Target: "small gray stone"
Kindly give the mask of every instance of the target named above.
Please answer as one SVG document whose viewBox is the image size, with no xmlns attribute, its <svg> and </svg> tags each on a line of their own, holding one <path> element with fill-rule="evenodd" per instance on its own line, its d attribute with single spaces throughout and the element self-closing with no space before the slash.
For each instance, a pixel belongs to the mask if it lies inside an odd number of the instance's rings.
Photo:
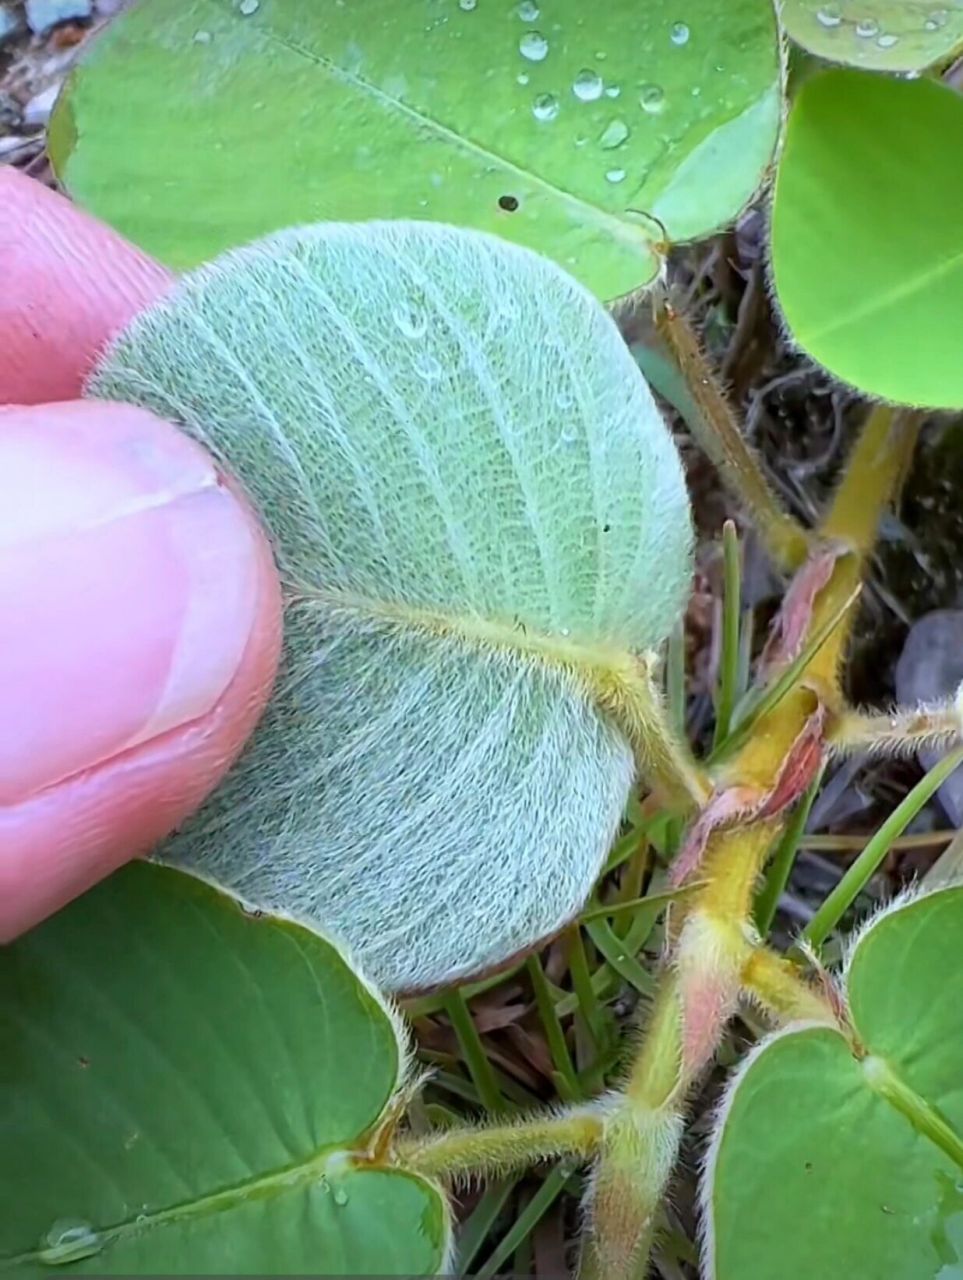
<svg viewBox="0 0 963 1280">
<path fill-rule="evenodd" d="M 31 31 L 38 35 L 44 34 L 56 26 L 69 21 L 83 21 L 91 17 L 93 8 L 92 0 L 26 0 L 26 15 Z"/>
<path fill-rule="evenodd" d="M 954 693 L 963 681 L 963 610 L 935 610 L 915 622 L 911 628 L 896 668 L 896 686 L 898 702 L 903 706 L 945 698 Z M 963 768 L 955 771 L 939 789 L 939 800 L 952 824 L 957 827 L 963 825 Z M 941 757 L 941 751 L 926 750 L 919 753 L 921 763 L 929 770 Z"/>
<path fill-rule="evenodd" d="M 36 95 L 28 101 L 23 110 L 23 123 L 26 128 L 37 128 L 46 126 L 48 122 L 60 88 L 60 83 L 55 83 Z"/>
<path fill-rule="evenodd" d="M 6 43 L 16 37 L 23 29 L 23 23 L 20 15 L 7 5 L 0 4 L 0 49 Z"/>
</svg>

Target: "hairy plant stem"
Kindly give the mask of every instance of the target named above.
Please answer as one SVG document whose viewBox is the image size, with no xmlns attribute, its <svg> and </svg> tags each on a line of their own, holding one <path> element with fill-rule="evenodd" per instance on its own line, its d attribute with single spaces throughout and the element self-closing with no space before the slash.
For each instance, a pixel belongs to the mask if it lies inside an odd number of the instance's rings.
<svg viewBox="0 0 963 1280">
<path fill-rule="evenodd" d="M 717 773 L 716 788 L 740 789 L 759 801 L 733 824 L 711 828 L 695 874 L 702 886 L 670 910 L 668 959 L 646 1034 L 629 1074 L 616 1124 L 608 1125 L 597 1167 L 582 1268 L 583 1280 L 635 1280 L 644 1274 L 656 1213 L 673 1168 L 686 1098 L 712 1056 L 740 994 L 748 990 L 778 1017 L 832 1018 L 832 1005 L 794 974 L 791 963 L 759 947 L 752 921 L 755 887 L 770 851 L 788 826 L 794 792 L 782 809 L 774 801 L 789 756 L 827 707 L 835 710 L 842 698 L 838 675 L 854 621 L 856 596 L 880 518 L 898 488 L 915 441 L 919 417 L 882 407 L 871 410 L 814 545 L 839 547 L 825 584 L 813 597 L 801 638 L 801 651 L 812 648 L 792 687 L 754 722 L 751 735 Z M 760 507 L 768 543 L 784 564 L 800 564 L 802 532 L 786 526 L 766 491 L 754 490 L 751 478 L 749 488 Z M 665 314 L 669 333 L 675 334 L 693 390 L 705 385 L 690 348 L 691 336 L 670 308 Z M 712 383 L 702 397 L 721 422 L 720 438 L 729 440 L 735 427 L 719 391 Z M 744 485 L 737 446 L 724 457 Z M 820 740 L 812 777 L 825 761 L 826 743 Z M 635 1161 L 634 1180 L 624 1176 L 629 1158 Z M 630 1140 L 626 1134 L 649 1135 L 646 1144 Z M 779 667 L 767 674 L 771 683 L 780 680 Z M 760 475 L 753 461 L 748 476 Z M 825 633 L 822 644 L 810 642 Z"/>
<path fill-rule="evenodd" d="M 587 1161 L 597 1150 L 602 1138 L 604 1124 L 603 1103 L 550 1114 L 534 1116 L 507 1123 L 475 1126 L 459 1126 L 422 1136 L 405 1135 L 395 1140 L 392 1151 L 393 1163 L 424 1176 L 449 1180 L 486 1174 L 501 1175 L 523 1169 L 538 1161 L 562 1157 L 574 1157 Z"/>
<path fill-rule="evenodd" d="M 799 567 L 807 556 L 810 544 L 809 534 L 781 506 L 741 431 L 735 415 L 721 386 L 710 366 L 698 339 L 682 312 L 672 305 L 664 289 L 654 294 L 656 328 L 671 351 L 684 375 L 699 412 L 690 423 L 690 428 L 697 433 L 698 443 L 719 471 L 722 478 L 737 499 L 744 504 L 773 559 L 784 569 L 793 570 Z"/>
</svg>

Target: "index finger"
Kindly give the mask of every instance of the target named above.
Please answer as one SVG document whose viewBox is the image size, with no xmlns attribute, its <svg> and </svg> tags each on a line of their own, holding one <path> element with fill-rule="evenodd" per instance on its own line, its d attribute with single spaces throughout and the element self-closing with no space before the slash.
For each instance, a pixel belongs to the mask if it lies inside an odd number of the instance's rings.
<svg viewBox="0 0 963 1280">
<path fill-rule="evenodd" d="M 172 277 L 163 267 L 104 225 L 74 207 L 68 200 L 11 168 L 0 170 L 0 403 L 34 404 L 76 398 L 95 361 L 111 337 L 170 284 Z"/>
</svg>

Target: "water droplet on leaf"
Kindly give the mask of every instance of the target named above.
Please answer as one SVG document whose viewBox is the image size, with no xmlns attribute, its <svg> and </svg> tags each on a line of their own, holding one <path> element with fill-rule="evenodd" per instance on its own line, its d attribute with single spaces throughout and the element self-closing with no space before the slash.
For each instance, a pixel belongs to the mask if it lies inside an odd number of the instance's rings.
<svg viewBox="0 0 963 1280">
<path fill-rule="evenodd" d="M 640 95 L 639 103 L 643 110 L 651 114 L 656 114 L 663 110 L 665 103 L 665 94 L 661 86 L 651 84 L 644 87 Z"/>
<path fill-rule="evenodd" d="M 835 5 L 826 5 L 816 11 L 816 19 L 819 24 L 825 28 L 830 29 L 838 27 L 842 21 L 841 13 Z"/>
<path fill-rule="evenodd" d="M 529 22 L 533 22 L 537 20 L 540 14 L 538 4 L 533 0 L 522 0 L 517 9 L 517 14 L 522 21 Z"/>
<path fill-rule="evenodd" d="M 879 31 L 879 25 L 878 21 L 872 18 L 865 18 L 856 23 L 855 30 L 857 37 L 865 39 L 870 38 L 877 35 Z"/>
<path fill-rule="evenodd" d="M 572 88 L 573 94 L 582 101 L 595 101 L 603 94 L 603 82 L 598 73 L 590 69 L 582 69 L 576 76 Z"/>
<path fill-rule="evenodd" d="M 91 1256 L 99 1252 L 103 1246 L 103 1239 L 89 1222 L 78 1219 L 65 1218 L 57 1220 L 45 1234 L 42 1240 L 38 1256 L 41 1262 L 52 1266 L 68 1264 Z"/>
<path fill-rule="evenodd" d="M 332 1189 L 332 1198 L 335 1205 L 341 1207 L 347 1205 L 348 1201 L 348 1195 L 346 1190 L 340 1185 L 335 1185 Z"/>
<path fill-rule="evenodd" d="M 605 95 L 612 99 L 617 98 L 620 94 L 621 90 L 619 85 L 613 84 L 605 88 Z"/>
<path fill-rule="evenodd" d="M 553 94 L 545 93 L 537 96 L 534 100 L 532 107 L 532 113 L 537 120 L 547 122 L 555 119 L 559 111 L 559 106 L 557 98 Z"/>
<path fill-rule="evenodd" d="M 516 82 L 520 85 L 527 85 L 530 78 L 528 74 L 523 72 L 524 73 L 519 73 L 516 77 Z"/>
<path fill-rule="evenodd" d="M 885 33 L 878 36 L 876 42 L 877 46 L 883 49 L 888 49 L 894 47 L 898 42 L 899 38 L 896 34 L 890 33 Z"/>
<path fill-rule="evenodd" d="M 937 30 L 943 27 L 946 23 L 949 17 L 947 9 L 939 8 L 931 11 L 928 17 L 924 23 L 924 28 L 929 31 Z"/>
<path fill-rule="evenodd" d="M 677 46 L 684 46 L 689 41 L 690 35 L 690 29 L 686 23 L 682 22 L 675 22 L 670 29 L 670 39 L 673 44 Z"/>
<path fill-rule="evenodd" d="M 415 359 L 414 366 L 416 372 L 425 382 L 435 382 L 442 376 L 442 366 L 436 357 L 429 353 L 423 353 Z"/>
<path fill-rule="evenodd" d="M 615 168 L 607 171 L 605 175 L 607 181 L 614 184 L 618 183 L 624 180 L 626 173 L 625 169 L 621 168 Z"/>
<path fill-rule="evenodd" d="M 199 44 L 210 44 L 212 40 L 212 33 L 206 30 L 198 30 L 194 35 L 193 42 Z"/>
<path fill-rule="evenodd" d="M 630 130 L 623 120 L 616 118 L 608 123 L 599 139 L 599 145 L 605 150 L 614 149 L 623 144 L 629 136 Z"/>
<path fill-rule="evenodd" d="M 465 12 L 471 12 L 477 7 L 477 0 L 459 0 L 459 8 Z"/>
<path fill-rule="evenodd" d="M 523 57 L 530 61 L 537 62 L 544 60 L 547 55 L 549 46 L 548 41 L 543 34 L 537 31 L 529 31 L 521 39 L 519 43 L 519 50 Z"/>
<path fill-rule="evenodd" d="M 238 7 L 239 12 L 244 16 L 251 16 L 259 9 L 260 0 L 240 0 Z"/>
</svg>

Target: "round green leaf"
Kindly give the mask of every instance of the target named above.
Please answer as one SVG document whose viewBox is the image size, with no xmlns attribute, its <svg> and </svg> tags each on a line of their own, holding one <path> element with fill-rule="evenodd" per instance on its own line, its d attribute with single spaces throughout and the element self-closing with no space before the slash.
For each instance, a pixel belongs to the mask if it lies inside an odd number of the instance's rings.
<svg viewBox="0 0 963 1280">
<path fill-rule="evenodd" d="M 308 5 L 302 1 L 146 0 L 112 24 L 71 80 L 51 130 L 51 150 L 59 175 L 75 198 L 161 259 L 179 269 L 283 226 L 322 219 L 421 218 L 487 229 L 552 256 L 603 298 L 622 294 L 653 278 L 659 262 L 653 242 L 698 237 L 730 221 L 754 193 L 772 156 L 780 118 L 780 66 L 774 17 L 769 0 L 695 0 L 681 8 L 669 0 L 611 0 L 593 9 L 576 0 L 355 0 Z"/>
<path fill-rule="evenodd" d="M 868 394 L 905 404 L 954 408 L 963 406 L 963 243 L 957 211 L 963 201 L 963 167 L 947 160 L 963 150 L 963 98 L 932 80 L 900 81 L 837 70 L 806 81 L 793 104 L 776 180 L 772 224 L 773 276 L 778 300 L 795 341 L 834 374 Z"/>
<path fill-rule="evenodd" d="M 306 916 L 345 938 L 377 982 L 394 989 L 429 987 L 494 966 L 564 925 L 580 909 L 598 874 L 622 814 L 634 771 L 630 744 L 581 677 L 584 662 L 605 667 L 660 643 L 684 605 L 690 573 L 690 519 L 680 461 L 645 383 L 611 319 L 587 292 L 545 258 L 481 233 L 415 223 L 329 224 L 283 233 L 198 271 L 129 328 L 95 375 L 93 394 L 139 403 L 183 424 L 245 482 L 273 533 L 288 592 L 285 665 L 274 701 L 248 753 L 201 815 L 170 846 L 165 856 L 196 866 L 255 902 Z"/>
<path fill-rule="evenodd" d="M 824 59 L 865 69 L 894 72 L 917 72 L 952 55 L 955 49 L 963 43 L 963 8 L 954 0 L 944 5 L 928 0 L 783 0 L 779 12 L 784 30 L 802 47 Z"/>
<path fill-rule="evenodd" d="M 176 870 L 136 862 L 0 953 L 0 1022 L 4 1023 L 0 1089 L 0 1178 L 5 1208 L 0 1218 L 0 1269 L 30 1275 L 69 1261 L 80 1274 L 191 1274 L 434 1275 L 444 1268 L 449 1233 L 447 1209 L 439 1189 L 417 1176 L 357 1161 L 402 1084 L 405 1044 L 392 1015 L 329 941 L 285 919 L 254 917 L 210 885 Z"/>
<path fill-rule="evenodd" d="M 844 1036 L 830 1027 L 791 1028 L 761 1044 L 739 1071 L 721 1111 L 705 1179 L 706 1275 L 721 1280 L 766 1280 L 786 1274 L 837 1280 L 876 1276 L 892 1280 L 948 1280 L 963 1274 L 963 1028 L 963 1007 L 954 978 L 963 952 L 963 888 L 953 887 L 894 907 L 871 922 L 852 950 L 845 980 L 854 1034 L 865 1052 L 854 1053 Z"/>
</svg>

